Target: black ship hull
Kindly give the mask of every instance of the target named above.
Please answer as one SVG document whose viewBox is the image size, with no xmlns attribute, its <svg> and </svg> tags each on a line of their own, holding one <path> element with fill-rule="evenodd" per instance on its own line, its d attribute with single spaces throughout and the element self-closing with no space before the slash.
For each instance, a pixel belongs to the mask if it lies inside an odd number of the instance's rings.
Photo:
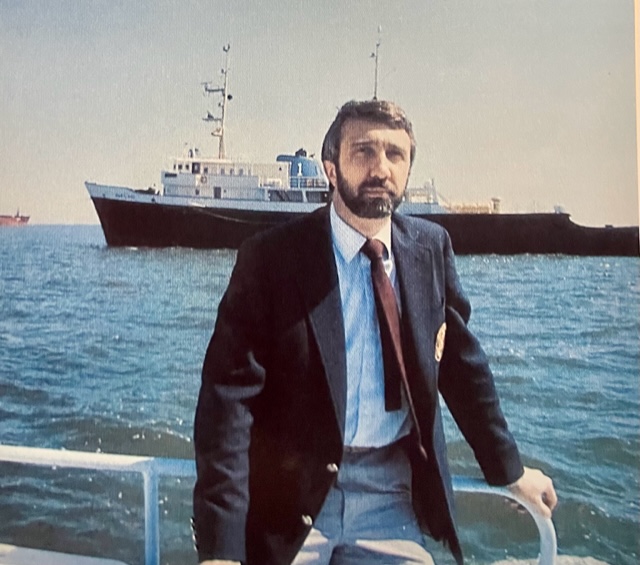
<svg viewBox="0 0 640 565">
<path fill-rule="evenodd" d="M 609 227 L 597 228 L 580 226 L 572 222 L 568 214 L 557 213 L 507 214 L 420 214 L 419 216 L 442 225 L 450 234 L 454 250 L 458 254 L 560 254 L 590 256 L 640 256 L 639 227 Z M 241 210 L 131 202 L 95 197 L 93 201 L 101 223 L 107 244 L 111 246 L 154 247 L 182 247 L 212 249 L 228 248 L 235 249 L 247 238 L 261 231 L 300 216 L 303 213 Z"/>
</svg>

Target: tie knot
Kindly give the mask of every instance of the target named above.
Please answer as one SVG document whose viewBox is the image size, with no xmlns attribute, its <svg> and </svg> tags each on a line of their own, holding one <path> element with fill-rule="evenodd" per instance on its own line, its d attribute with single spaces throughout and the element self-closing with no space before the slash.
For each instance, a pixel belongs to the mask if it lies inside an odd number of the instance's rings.
<svg viewBox="0 0 640 565">
<path fill-rule="evenodd" d="M 374 239 L 367 239 L 360 250 L 372 261 L 378 259 L 382 259 L 385 247 L 381 241 Z"/>
</svg>

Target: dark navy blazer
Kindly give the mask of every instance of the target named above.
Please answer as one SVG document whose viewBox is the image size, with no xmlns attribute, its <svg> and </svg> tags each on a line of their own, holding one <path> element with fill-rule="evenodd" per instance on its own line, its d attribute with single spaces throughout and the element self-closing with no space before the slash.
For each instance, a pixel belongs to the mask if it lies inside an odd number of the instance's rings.
<svg viewBox="0 0 640 565">
<path fill-rule="evenodd" d="M 194 434 L 198 476 L 194 492 L 194 528 L 199 559 L 233 559 L 251 565 L 289 564 L 298 552 L 334 481 L 342 458 L 346 399 L 346 365 L 343 321 L 327 206 L 296 221 L 262 233 L 241 245 L 227 291 L 219 306 L 215 328 L 204 363 Z M 460 563 L 462 558 L 453 518 L 453 497 L 438 395 L 440 391 L 463 434 L 471 446 L 487 481 L 498 486 L 515 482 L 523 472 L 520 457 L 501 410 L 486 356 L 467 326 L 471 310 L 457 277 L 450 240 L 444 228 L 430 222 L 393 214 L 392 241 L 403 313 L 402 324 L 404 354 L 411 391 L 419 422 L 420 434 L 413 433 L 411 448 L 413 503 L 422 530 L 447 544 Z M 442 360 L 436 360 L 436 335 L 446 321 L 446 336 Z M 420 435 L 426 458 L 416 447 Z"/>
</svg>

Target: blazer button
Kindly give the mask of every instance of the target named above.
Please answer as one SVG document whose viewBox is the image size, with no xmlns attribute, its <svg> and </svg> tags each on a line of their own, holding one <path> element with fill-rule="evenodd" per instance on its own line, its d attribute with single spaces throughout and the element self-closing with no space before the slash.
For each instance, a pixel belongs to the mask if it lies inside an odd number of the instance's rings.
<svg viewBox="0 0 640 565">
<path fill-rule="evenodd" d="M 301 520 L 302 518 L 302 522 L 304 525 L 309 527 L 313 525 L 313 519 L 308 515 L 302 515 Z"/>
<path fill-rule="evenodd" d="M 338 473 L 339 469 L 338 466 L 334 463 L 330 463 L 328 464 L 327 464 L 326 468 L 328 472 L 333 474 Z"/>
</svg>

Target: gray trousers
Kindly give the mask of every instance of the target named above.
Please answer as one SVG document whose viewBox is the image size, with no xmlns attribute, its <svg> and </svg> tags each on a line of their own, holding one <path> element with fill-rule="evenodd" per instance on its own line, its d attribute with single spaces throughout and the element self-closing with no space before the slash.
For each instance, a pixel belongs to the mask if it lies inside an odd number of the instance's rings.
<svg viewBox="0 0 640 565">
<path fill-rule="evenodd" d="M 301 550 L 292 565 L 363 565 L 367 564 L 406 565 L 410 564 L 433 565 L 433 559 L 425 548 L 423 535 L 420 530 L 411 503 L 411 471 L 409 461 L 400 441 L 389 446 L 369 449 L 347 447 L 337 479 Z"/>
</svg>

